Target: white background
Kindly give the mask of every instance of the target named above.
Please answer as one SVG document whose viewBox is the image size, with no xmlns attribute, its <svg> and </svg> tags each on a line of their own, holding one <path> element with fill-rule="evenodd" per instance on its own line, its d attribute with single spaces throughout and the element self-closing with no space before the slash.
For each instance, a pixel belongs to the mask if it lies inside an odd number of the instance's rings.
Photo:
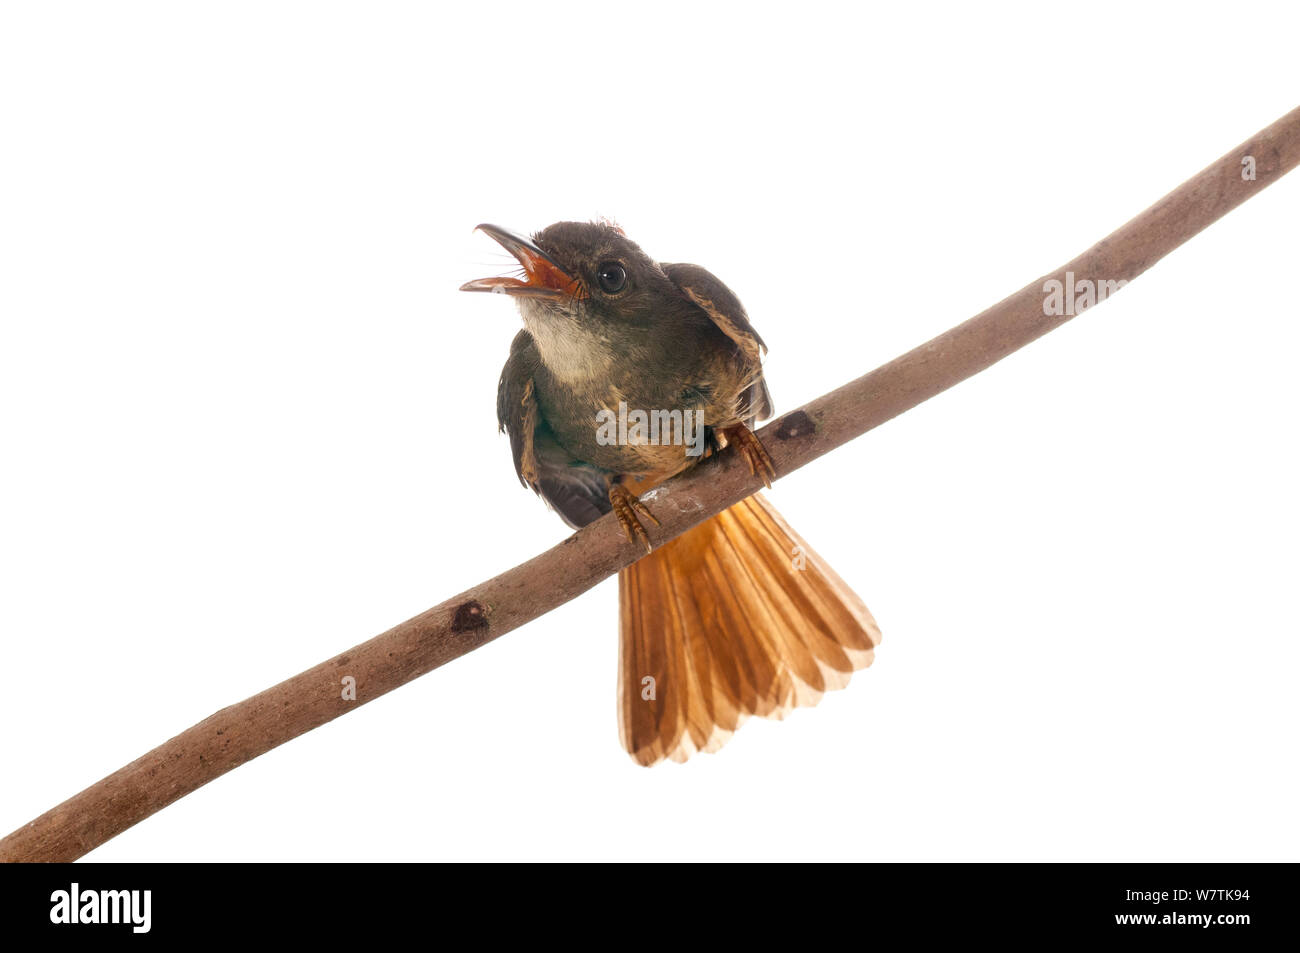
<svg viewBox="0 0 1300 953">
<path fill-rule="evenodd" d="M 516 479 L 493 413 L 497 378 L 519 318 L 503 298 L 458 294 L 462 281 L 506 271 L 507 257 L 472 226 L 484 220 L 531 231 L 557 220 L 613 216 L 656 258 L 703 263 L 736 290 L 771 349 L 767 376 L 781 412 L 879 365 L 1055 268 L 1297 104 L 1294 5 L 882 6 L 799 5 L 72 4 L 6 5 L 0 17 L 0 772 L 0 828 L 7 832 L 216 710 L 312 665 L 556 543 L 568 530 Z M 779 483 L 771 499 L 872 607 L 886 634 L 875 664 L 847 689 L 781 723 L 751 721 L 720 754 L 642 770 L 620 750 L 615 730 L 616 584 L 612 582 L 455 663 L 234 771 L 96 850 L 90 859 L 742 858 L 1297 860 L 1297 824 L 1297 537 L 1297 173 L 1268 189 L 1104 304 L 1010 359 Z"/>
</svg>

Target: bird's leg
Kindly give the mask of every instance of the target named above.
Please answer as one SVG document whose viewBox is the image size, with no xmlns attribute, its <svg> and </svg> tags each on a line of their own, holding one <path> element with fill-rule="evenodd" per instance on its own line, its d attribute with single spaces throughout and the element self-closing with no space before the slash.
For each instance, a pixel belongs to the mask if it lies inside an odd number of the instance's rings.
<svg viewBox="0 0 1300 953">
<path fill-rule="evenodd" d="M 705 456 L 716 454 L 722 449 L 722 445 L 718 439 L 718 435 L 714 428 L 706 425 L 704 429 Z"/>
<path fill-rule="evenodd" d="M 640 514 L 658 526 L 659 522 L 637 495 L 632 492 L 623 484 L 622 475 L 614 475 L 609 478 L 608 487 L 608 495 L 611 507 L 630 542 L 642 544 L 648 554 L 653 549 L 647 533 L 638 516 Z"/>
<path fill-rule="evenodd" d="M 745 424 L 741 423 L 721 430 L 729 444 L 735 444 L 738 451 L 748 463 L 751 473 L 760 477 L 766 487 L 770 490 L 776 474 L 773 462 L 761 442 Z"/>
</svg>

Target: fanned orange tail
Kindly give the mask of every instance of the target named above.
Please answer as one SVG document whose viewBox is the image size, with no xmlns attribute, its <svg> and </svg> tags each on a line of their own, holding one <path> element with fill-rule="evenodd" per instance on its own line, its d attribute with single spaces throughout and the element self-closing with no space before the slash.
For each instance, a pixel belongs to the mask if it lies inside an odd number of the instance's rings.
<svg viewBox="0 0 1300 953">
<path fill-rule="evenodd" d="M 716 752 L 749 715 L 782 718 L 792 707 L 816 704 L 825 691 L 845 687 L 853 671 L 868 666 L 882 635 L 862 601 L 796 534 L 766 499 L 756 494 L 701 524 L 620 572 L 620 638 L 619 723 L 622 742 L 635 761 L 646 766 L 665 758 L 683 762 L 697 751 Z"/>
</svg>

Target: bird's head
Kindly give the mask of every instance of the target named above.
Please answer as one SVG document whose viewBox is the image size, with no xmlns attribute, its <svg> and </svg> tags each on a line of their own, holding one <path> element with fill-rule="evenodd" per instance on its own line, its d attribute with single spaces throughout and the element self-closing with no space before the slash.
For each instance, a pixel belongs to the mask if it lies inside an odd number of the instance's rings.
<svg viewBox="0 0 1300 953">
<path fill-rule="evenodd" d="M 548 337 L 568 329 L 577 335 L 650 325 L 664 297 L 679 294 L 663 270 L 616 226 L 607 223 L 559 222 L 528 238 L 495 225 L 483 224 L 477 227 L 498 242 L 519 261 L 523 275 L 477 279 L 464 284 L 460 290 L 506 294 L 516 299 L 527 327 Z"/>
</svg>

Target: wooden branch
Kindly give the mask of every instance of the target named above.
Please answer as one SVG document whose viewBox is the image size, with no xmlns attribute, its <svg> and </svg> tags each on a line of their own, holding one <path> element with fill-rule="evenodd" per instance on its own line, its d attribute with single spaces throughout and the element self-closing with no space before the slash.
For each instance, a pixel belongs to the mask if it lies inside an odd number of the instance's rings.
<svg viewBox="0 0 1300 953">
<path fill-rule="evenodd" d="M 0 840 L 0 861 L 66 861 L 76 859 L 169 804 L 232 769 L 522 625 L 588 590 L 641 555 L 608 515 L 544 553 L 278 685 L 216 713 Z M 1046 281 L 1111 281 L 1130 281 L 1172 250 L 1300 163 L 1300 109 L 1296 109 L 1217 161 L 1055 273 L 1039 279 L 975 317 L 864 376 L 772 422 L 758 433 L 783 476 L 982 370 L 1069 320 L 1070 314 L 1045 315 Z M 654 491 L 654 511 L 663 524 L 652 536 L 656 543 L 665 542 L 757 490 L 759 483 L 729 451 Z M 343 698 L 343 677 L 355 677 L 355 701 Z"/>
</svg>

